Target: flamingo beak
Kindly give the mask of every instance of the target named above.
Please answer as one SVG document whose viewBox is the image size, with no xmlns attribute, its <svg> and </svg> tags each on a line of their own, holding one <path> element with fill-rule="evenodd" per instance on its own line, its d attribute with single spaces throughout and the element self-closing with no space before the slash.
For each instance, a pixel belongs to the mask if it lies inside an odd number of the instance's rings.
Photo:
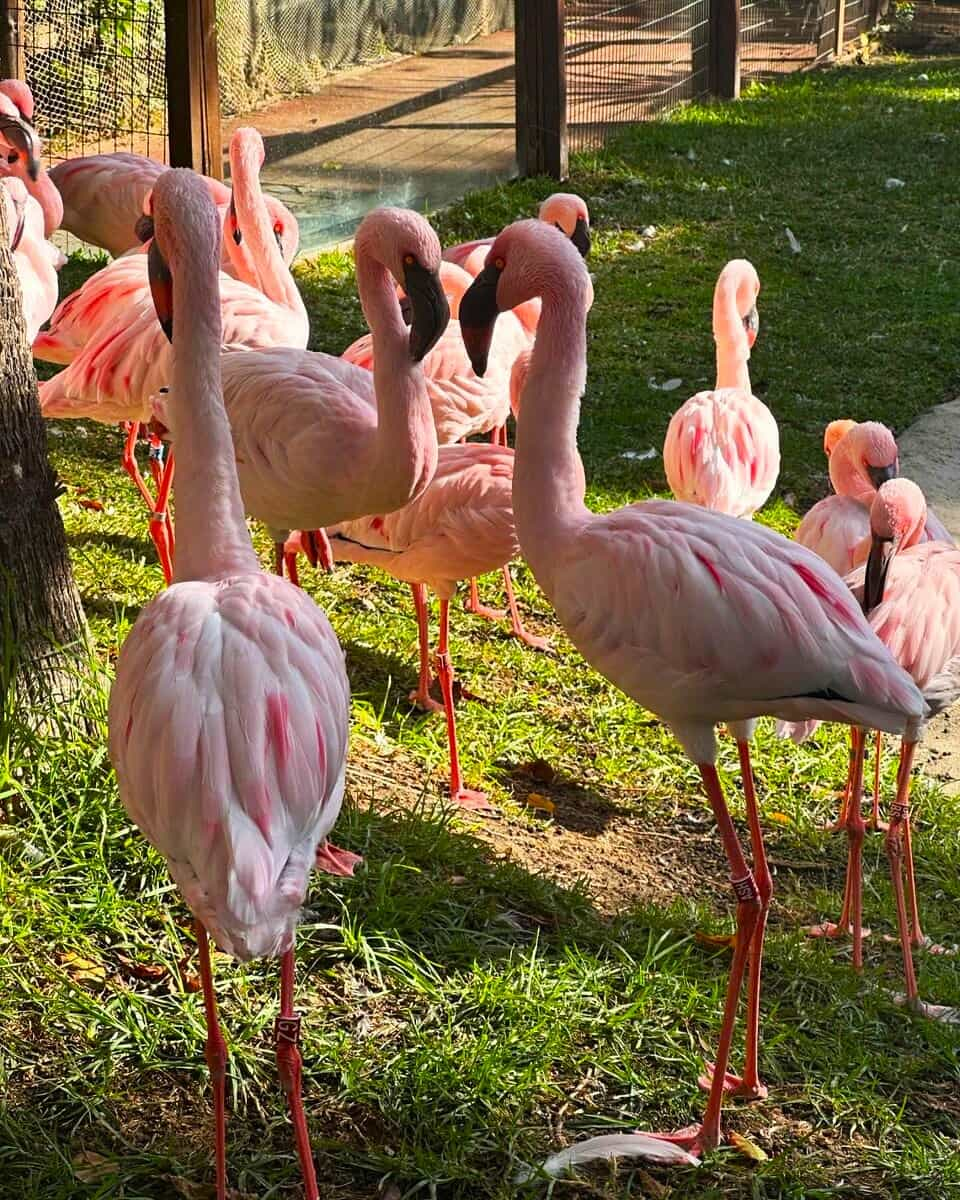
<svg viewBox="0 0 960 1200">
<path fill-rule="evenodd" d="M 591 240 L 589 227 L 586 221 L 583 217 L 578 217 L 576 222 L 575 227 L 570 239 L 582 257 L 586 258 L 590 252 L 591 246 Z"/>
<path fill-rule="evenodd" d="M 866 466 L 867 473 L 874 485 L 878 489 L 886 482 L 897 477 L 898 473 L 898 460 L 893 463 L 878 467 Z"/>
<path fill-rule="evenodd" d="M 459 316 L 462 337 L 476 375 L 482 377 L 486 370 L 495 324 L 500 312 L 497 299 L 498 284 L 502 270 L 491 261 L 482 269 L 460 301 Z"/>
<path fill-rule="evenodd" d="M 411 260 L 404 263 L 404 290 L 409 298 L 412 315 L 409 342 L 409 351 L 414 362 L 420 362 L 438 342 L 447 326 L 450 316 L 449 306 L 441 284 L 438 271 L 431 271 L 424 267 L 411 256 L 406 256 Z"/>
<path fill-rule="evenodd" d="M 0 134 L 10 147 L 7 156 L 8 162 L 16 162 L 21 156 L 26 160 L 26 174 L 32 182 L 38 181 L 40 168 L 39 153 L 39 140 L 32 126 L 20 117 L 2 115 L 0 119 Z"/>
<path fill-rule="evenodd" d="M 137 220 L 135 226 L 135 233 L 140 243 L 145 244 L 149 242 L 154 236 L 154 224 L 153 217 L 147 214 L 142 214 Z"/>
<path fill-rule="evenodd" d="M 235 199 L 231 193 L 227 219 L 229 229 L 235 245 L 239 246 L 242 241 L 242 234 L 238 222 L 235 205 Z"/>
<path fill-rule="evenodd" d="M 749 348 L 752 349 L 756 341 L 759 330 L 759 317 L 756 305 L 754 304 L 743 320 Z"/>
<path fill-rule="evenodd" d="M 154 238 L 148 251 L 148 275 L 151 293 L 160 325 L 168 340 L 173 341 L 173 288 L 171 271 Z"/>
<path fill-rule="evenodd" d="M 887 574 L 895 552 L 895 547 L 892 539 L 883 539 L 874 534 L 865 570 L 862 605 L 864 613 L 868 615 L 882 602 Z"/>
</svg>

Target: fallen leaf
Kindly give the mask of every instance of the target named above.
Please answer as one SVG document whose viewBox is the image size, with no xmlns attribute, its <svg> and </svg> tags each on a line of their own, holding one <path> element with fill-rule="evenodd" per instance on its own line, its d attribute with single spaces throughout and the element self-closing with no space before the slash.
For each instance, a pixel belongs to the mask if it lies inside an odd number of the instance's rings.
<svg viewBox="0 0 960 1200">
<path fill-rule="evenodd" d="M 86 509 L 97 511 L 104 511 L 104 504 L 97 500 L 79 498 L 77 501 L 78 505 Z"/>
<path fill-rule="evenodd" d="M 736 943 L 736 934 L 718 935 L 713 935 L 700 931 L 696 931 L 694 936 L 696 941 L 701 944 L 709 947 L 722 948 L 734 948 Z"/>
<path fill-rule="evenodd" d="M 774 812 L 768 814 L 769 819 L 779 824 L 787 825 L 792 823 L 791 818 L 786 814 L 782 812 Z"/>
<path fill-rule="evenodd" d="M 556 777 L 556 769 L 548 762 L 542 758 L 520 765 L 512 771 L 513 776 L 524 775 L 531 777 L 539 782 L 549 785 L 553 783 Z"/>
<path fill-rule="evenodd" d="M 82 1151 L 73 1156 L 72 1163 L 75 1176 L 82 1182 L 95 1182 L 118 1171 L 119 1165 L 116 1161 L 108 1159 L 104 1156 L 92 1151 Z"/>
<path fill-rule="evenodd" d="M 143 981 L 157 981 L 164 978 L 168 973 L 167 967 L 157 964 L 138 963 L 122 955 L 118 956 L 125 975 Z"/>
<path fill-rule="evenodd" d="M 665 1200 L 673 1194 L 673 1189 L 652 1177 L 649 1173 L 641 1169 L 637 1173 L 637 1177 L 641 1190 L 645 1196 L 649 1197 L 653 1200 Z"/>
<path fill-rule="evenodd" d="M 555 805 L 551 800 L 540 793 L 536 792 L 530 792 L 523 799 L 528 806 L 552 815 L 555 810 Z"/>
<path fill-rule="evenodd" d="M 767 1153 L 749 1139 L 741 1134 L 735 1132 L 730 1134 L 730 1142 L 741 1154 L 755 1162 L 763 1162 L 768 1161 L 768 1157 Z"/>
<path fill-rule="evenodd" d="M 181 975 L 182 984 L 185 991 L 189 993 L 196 993 L 202 990 L 202 982 L 199 974 L 191 972 L 183 971 Z"/>
<path fill-rule="evenodd" d="M 68 951 L 59 955 L 59 960 L 73 980 L 77 982 L 102 983 L 106 980 L 107 974 L 105 967 L 94 961 Z"/>
</svg>

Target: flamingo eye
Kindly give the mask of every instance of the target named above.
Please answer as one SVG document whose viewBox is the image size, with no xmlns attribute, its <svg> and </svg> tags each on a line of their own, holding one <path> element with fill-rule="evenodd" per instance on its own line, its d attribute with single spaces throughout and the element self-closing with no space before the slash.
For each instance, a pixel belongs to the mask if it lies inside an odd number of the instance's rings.
<svg viewBox="0 0 960 1200">
<path fill-rule="evenodd" d="M 282 222 L 278 220 L 274 224 L 273 229 L 274 233 L 278 236 L 282 236 L 284 231 L 284 227 Z"/>
<path fill-rule="evenodd" d="M 416 264 L 416 259 L 414 255 L 408 253 L 403 256 L 403 261 L 406 266 L 412 266 Z"/>
<path fill-rule="evenodd" d="M 20 154 L 16 151 L 11 151 L 8 156 L 7 161 L 11 164 L 15 163 L 19 160 Z"/>
<path fill-rule="evenodd" d="M 501 257 L 497 257 L 494 261 L 494 266 L 496 270 L 501 271 L 505 268 L 505 260 Z"/>
</svg>

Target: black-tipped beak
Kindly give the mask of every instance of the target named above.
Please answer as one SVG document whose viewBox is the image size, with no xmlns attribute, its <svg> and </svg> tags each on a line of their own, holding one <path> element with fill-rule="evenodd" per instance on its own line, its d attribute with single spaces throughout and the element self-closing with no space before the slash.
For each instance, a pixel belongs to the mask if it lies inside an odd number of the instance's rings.
<svg viewBox="0 0 960 1200">
<path fill-rule="evenodd" d="M 894 545 L 891 540 L 879 538 L 874 534 L 865 570 L 862 605 L 864 613 L 868 615 L 882 602 L 888 570 L 894 554 Z"/>
<path fill-rule="evenodd" d="M 152 216 L 143 213 L 137 220 L 135 226 L 135 233 L 140 243 L 145 244 L 149 242 L 154 236 L 154 221 Z"/>
<path fill-rule="evenodd" d="M 898 462 L 878 467 L 867 466 L 867 473 L 874 485 L 878 489 L 886 482 L 897 477 L 898 473 Z"/>
<path fill-rule="evenodd" d="M 11 239 L 9 248 L 11 253 L 16 251 L 22 239 L 25 229 L 25 209 L 19 209 L 17 216 L 17 224 Z"/>
<path fill-rule="evenodd" d="M 575 227 L 570 239 L 582 257 L 586 258 L 590 252 L 591 242 L 589 227 L 586 221 L 583 217 L 579 217 L 576 222 Z"/>
<path fill-rule="evenodd" d="M 38 150 L 38 140 L 34 130 L 25 120 L 12 116 L 0 116 L 0 133 L 12 149 L 7 162 L 16 161 L 21 155 L 25 161 L 27 175 L 33 183 L 39 179 L 40 165 Z"/>
<path fill-rule="evenodd" d="M 172 275 L 155 239 L 151 242 L 148 252 L 148 275 L 151 292 L 160 325 L 168 340 L 173 341 L 173 298 Z"/>
<path fill-rule="evenodd" d="M 759 317 L 756 305 L 753 306 L 743 319 L 744 326 L 748 340 L 748 344 L 751 349 L 755 343 L 759 330 Z"/>
<path fill-rule="evenodd" d="M 485 373 L 496 320 L 500 312 L 497 299 L 497 290 L 501 272 L 493 263 L 488 263 L 478 275 L 460 301 L 459 318 L 462 337 L 475 374 L 482 377 Z"/>
<path fill-rule="evenodd" d="M 420 362 L 438 342 L 448 324 L 450 317 L 449 306 L 441 284 L 438 272 L 429 270 L 416 261 L 404 263 L 404 289 L 409 299 L 412 314 L 409 343 L 410 354 L 414 362 Z"/>
</svg>

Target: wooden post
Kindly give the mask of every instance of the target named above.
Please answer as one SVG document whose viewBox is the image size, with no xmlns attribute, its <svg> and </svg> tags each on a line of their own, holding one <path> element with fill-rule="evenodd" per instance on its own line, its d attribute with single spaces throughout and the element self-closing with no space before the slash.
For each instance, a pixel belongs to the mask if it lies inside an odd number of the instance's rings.
<svg viewBox="0 0 960 1200">
<path fill-rule="evenodd" d="M 25 65 L 23 39 L 23 4 L 26 0 L 0 0 L 0 78 L 25 79 Z"/>
<path fill-rule="evenodd" d="M 222 178 L 222 156 L 216 26 L 216 0 L 164 0 L 167 97 L 170 162 L 172 166 L 188 167 L 218 179 Z"/>
<path fill-rule="evenodd" d="M 519 173 L 521 177 L 544 174 L 559 180 L 566 178 L 568 173 L 566 83 L 564 48 L 565 0 L 515 0 L 515 61 L 516 147 Z"/>
<path fill-rule="evenodd" d="M 710 60 L 710 77 L 709 90 L 712 95 L 727 100 L 738 99 L 740 94 L 740 37 L 741 7 L 740 0 L 710 0 L 709 12 Z"/>
<path fill-rule="evenodd" d="M 835 20 L 836 18 L 834 52 L 836 57 L 840 57 L 843 51 L 844 43 L 845 15 L 845 0 L 835 0 Z"/>
</svg>

